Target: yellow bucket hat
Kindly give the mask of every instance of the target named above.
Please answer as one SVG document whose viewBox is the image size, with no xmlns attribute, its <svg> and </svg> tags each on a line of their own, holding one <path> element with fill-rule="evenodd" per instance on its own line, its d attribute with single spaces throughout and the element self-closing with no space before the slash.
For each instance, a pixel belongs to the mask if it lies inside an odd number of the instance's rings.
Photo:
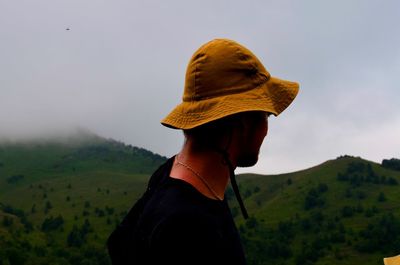
<svg viewBox="0 0 400 265">
<path fill-rule="evenodd" d="M 196 127 L 236 113 L 250 111 L 263 111 L 278 115 L 287 108 L 297 95 L 299 88 L 298 83 L 282 80 L 271 76 L 256 56 L 245 47 L 234 41 L 226 39 L 215 39 L 201 46 L 193 55 L 187 67 L 183 100 L 173 111 L 160 122 L 164 125 L 176 129 L 191 129 Z"/>
</svg>

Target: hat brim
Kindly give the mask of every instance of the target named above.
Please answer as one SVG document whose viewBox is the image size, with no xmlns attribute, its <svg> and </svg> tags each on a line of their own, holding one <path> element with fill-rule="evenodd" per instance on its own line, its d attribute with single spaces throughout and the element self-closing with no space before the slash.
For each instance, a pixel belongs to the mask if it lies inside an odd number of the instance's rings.
<svg viewBox="0 0 400 265">
<path fill-rule="evenodd" d="M 176 129 L 181 129 L 185 130 L 194 128 L 199 126 L 222 118 L 237 113 L 249 111 L 263 111 L 271 113 L 277 116 L 290 105 L 298 93 L 299 87 L 299 83 L 279 79 L 271 76 L 267 81 L 256 88 L 245 92 L 214 98 L 205 99 L 198 101 L 185 101 L 175 107 L 161 122 L 165 126 Z"/>
</svg>

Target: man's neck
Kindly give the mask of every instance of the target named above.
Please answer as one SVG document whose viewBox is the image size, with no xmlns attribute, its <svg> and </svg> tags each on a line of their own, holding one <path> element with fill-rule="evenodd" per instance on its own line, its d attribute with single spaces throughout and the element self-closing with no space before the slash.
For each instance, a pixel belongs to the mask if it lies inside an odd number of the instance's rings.
<svg viewBox="0 0 400 265">
<path fill-rule="evenodd" d="M 229 179 L 229 167 L 224 161 L 222 154 L 212 150 L 194 150 L 186 143 L 181 151 L 177 156 L 173 167 L 171 171 L 171 177 L 183 180 L 187 182 L 197 189 L 201 193 L 207 197 L 214 199 L 219 199 L 223 198 Z"/>
</svg>

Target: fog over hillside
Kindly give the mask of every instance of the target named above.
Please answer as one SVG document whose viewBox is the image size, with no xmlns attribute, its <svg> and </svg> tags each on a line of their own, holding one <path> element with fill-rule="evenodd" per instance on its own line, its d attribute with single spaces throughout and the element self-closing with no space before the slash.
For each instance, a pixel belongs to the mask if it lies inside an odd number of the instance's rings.
<svg viewBox="0 0 400 265">
<path fill-rule="evenodd" d="M 6 135 L 0 136 L 0 144 L 26 143 L 41 143 L 39 142 L 50 143 L 73 144 L 80 143 L 86 143 L 98 141 L 103 141 L 106 139 L 102 137 L 87 129 L 80 127 L 71 127 L 68 128 L 49 130 L 48 129 L 34 132 L 30 135 L 20 134 L 15 134 L 4 136 Z"/>
<path fill-rule="evenodd" d="M 214 38 L 227 38 L 235 40 L 252 50 L 263 63 L 271 75 L 300 83 L 300 92 L 291 106 L 277 118 L 271 117 L 269 134 L 261 150 L 260 160 L 256 167 L 240 170 L 267 174 L 292 171 L 306 168 L 343 154 L 350 154 L 379 162 L 385 157 L 400 157 L 400 117 L 398 79 L 400 71 L 400 2 L 395 0 L 379 1 L 372 0 L 336 1 L 296 0 L 266 1 L 213 0 L 195 1 L 122 1 L 75 0 L 63 1 L 41 0 L 0 1 L 1 56 L 0 68 L 0 138 L 9 140 L 44 137 L 68 133 L 76 127 L 84 127 L 101 136 L 148 149 L 165 156 L 170 156 L 178 152 L 183 142 L 182 132 L 162 127 L 159 122 L 181 100 L 186 66 L 192 54 L 200 45 Z"/>
</svg>

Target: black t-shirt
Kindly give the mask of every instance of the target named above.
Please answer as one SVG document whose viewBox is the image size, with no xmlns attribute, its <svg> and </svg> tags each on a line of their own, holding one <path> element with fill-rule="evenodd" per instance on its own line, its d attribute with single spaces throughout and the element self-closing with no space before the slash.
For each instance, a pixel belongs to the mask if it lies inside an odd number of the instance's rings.
<svg viewBox="0 0 400 265">
<path fill-rule="evenodd" d="M 246 264 L 243 250 L 240 239 L 226 200 L 222 201 L 213 200 L 206 197 L 189 184 L 181 180 L 166 177 L 146 205 L 137 227 L 138 237 L 142 260 L 137 263 L 150 264 L 228 264 L 232 265 L 239 264 Z"/>
</svg>

